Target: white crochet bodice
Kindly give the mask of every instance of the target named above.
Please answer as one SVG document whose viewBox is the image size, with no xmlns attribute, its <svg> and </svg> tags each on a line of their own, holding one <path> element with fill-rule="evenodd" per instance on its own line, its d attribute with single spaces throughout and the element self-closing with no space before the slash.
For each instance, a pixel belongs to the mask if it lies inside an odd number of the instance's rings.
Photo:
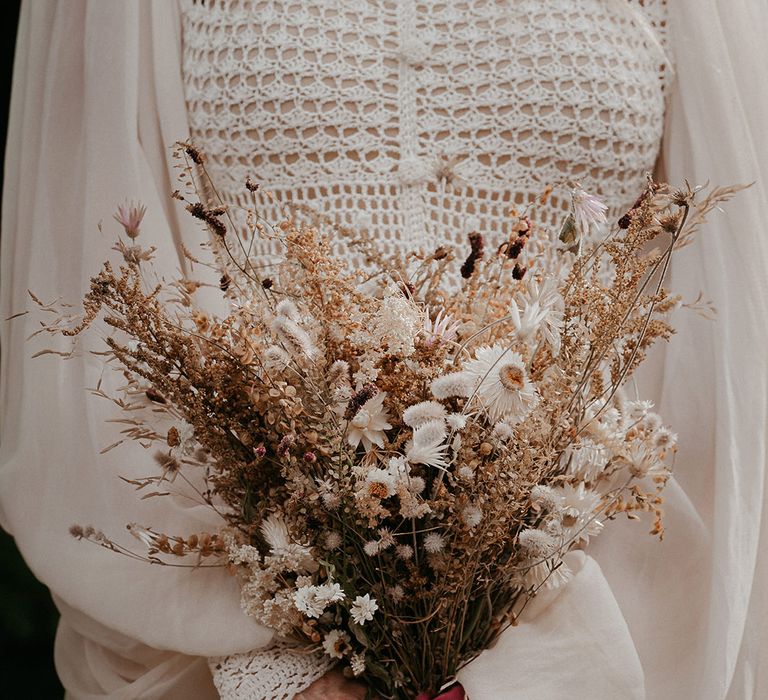
<svg viewBox="0 0 768 700">
<path fill-rule="evenodd" d="M 643 0 L 642 5 L 622 0 L 251 0 L 183 0 L 184 80 L 192 138 L 208 152 L 209 170 L 228 203 L 250 202 L 243 185 L 247 175 L 275 194 L 277 200 L 306 201 L 345 225 L 367 230 L 386 247 L 464 243 L 471 228 L 496 232 L 507 219 L 510 206 L 531 201 L 548 184 L 574 180 L 603 197 L 615 214 L 635 199 L 656 159 L 663 127 L 665 0 Z M 541 216 L 553 223 L 569 203 L 556 196 Z M 275 207 L 262 200 L 265 216 L 279 218 Z"/>
<path fill-rule="evenodd" d="M 183 29 L 183 74 L 192 140 L 206 151 L 209 171 L 226 203 L 253 206 L 243 184 L 248 176 L 273 193 L 277 202 L 305 202 L 344 226 L 367 230 L 386 250 L 464 244 L 469 230 L 502 231 L 511 207 L 531 202 L 548 185 L 572 180 L 601 195 L 616 216 L 635 199 L 656 159 L 663 127 L 665 0 L 332 0 L 181 0 Z M 325 663 L 277 649 L 210 660 L 215 680 L 223 698 L 288 698 L 325 671 Z M 539 214 L 547 224 L 559 221 L 569 202 L 555 195 Z M 278 205 L 258 194 L 261 213 L 272 221 L 280 220 Z M 265 242 L 254 250 L 268 256 L 279 252 Z M 337 250 L 355 259 L 342 240 Z"/>
</svg>

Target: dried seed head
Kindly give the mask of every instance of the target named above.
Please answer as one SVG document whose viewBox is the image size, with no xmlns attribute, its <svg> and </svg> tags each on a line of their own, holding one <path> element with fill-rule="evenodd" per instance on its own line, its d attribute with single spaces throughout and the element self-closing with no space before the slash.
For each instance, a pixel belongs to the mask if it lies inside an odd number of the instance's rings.
<svg viewBox="0 0 768 700">
<path fill-rule="evenodd" d="M 513 269 L 512 273 L 513 279 L 518 280 L 518 281 L 523 279 L 527 271 L 527 266 L 522 266 L 518 263 L 516 263 Z"/>
<path fill-rule="evenodd" d="M 197 147 L 190 143 L 186 143 L 185 146 L 185 152 L 195 164 L 200 165 L 204 162 L 204 156 L 200 150 Z"/>
<path fill-rule="evenodd" d="M 161 404 L 167 404 L 166 400 L 159 391 L 151 387 L 145 390 L 145 394 L 148 399 L 153 402 Z"/>
<path fill-rule="evenodd" d="M 181 442 L 180 435 L 178 430 L 174 425 L 168 431 L 166 439 L 167 445 L 172 448 L 179 446 Z"/>
</svg>

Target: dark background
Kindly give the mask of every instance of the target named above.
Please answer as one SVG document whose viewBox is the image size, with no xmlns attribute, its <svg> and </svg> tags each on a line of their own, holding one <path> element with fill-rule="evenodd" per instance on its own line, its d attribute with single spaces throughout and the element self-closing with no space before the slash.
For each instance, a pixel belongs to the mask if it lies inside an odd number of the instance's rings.
<svg viewBox="0 0 768 700">
<path fill-rule="evenodd" d="M 26 566 L 11 537 L 0 529 L 0 697 L 10 700 L 22 699 L 39 700 L 62 698 L 63 690 L 57 678 L 53 664 L 53 642 L 58 615 L 47 588 L 36 580 Z M 4 0 L 5 19 L 2 23 L 2 39 L 0 64 L 2 68 L 2 102 L 0 106 L 0 142 L 2 150 L 0 157 L 4 156 L 13 59 L 20 0 Z"/>
</svg>

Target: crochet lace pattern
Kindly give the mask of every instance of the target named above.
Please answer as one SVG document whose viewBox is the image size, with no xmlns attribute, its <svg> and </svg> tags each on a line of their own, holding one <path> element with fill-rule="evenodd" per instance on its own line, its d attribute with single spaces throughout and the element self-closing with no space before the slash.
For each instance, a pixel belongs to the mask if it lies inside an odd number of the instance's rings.
<svg viewBox="0 0 768 700">
<path fill-rule="evenodd" d="M 665 74 L 662 55 L 623 0 L 205 0 L 182 0 L 184 80 L 192 139 L 208 153 L 208 167 L 226 203 L 244 206 L 252 201 L 242 185 L 248 176 L 273 193 L 277 202 L 306 202 L 342 225 L 369 232 L 387 253 L 419 246 L 464 245 L 469 230 L 498 231 L 507 220 L 510 207 L 532 202 L 547 184 L 573 180 L 602 196 L 616 215 L 636 198 L 656 160 L 663 127 Z M 665 0 L 647 0 L 639 7 L 663 45 L 665 34 Z M 546 223 L 558 221 L 570 202 L 561 195 L 539 213 Z M 278 205 L 261 196 L 259 210 L 271 221 L 282 220 Z M 258 254 L 278 253 L 275 242 L 255 247 Z"/>
<path fill-rule="evenodd" d="M 324 674 L 332 665 L 331 660 L 319 653 L 310 654 L 296 649 L 285 643 L 279 642 L 267 649 L 259 650 L 250 654 L 236 654 L 224 657 L 211 657 L 208 661 L 219 696 L 224 700 L 291 700 L 294 696 L 307 688 Z"/>
<path fill-rule="evenodd" d="M 341 225 L 367 231 L 386 252 L 464 244 L 469 230 L 501 231 L 511 208 L 532 202 L 548 184 L 575 180 L 604 199 L 615 217 L 624 211 L 644 186 L 645 174 L 654 167 L 662 135 L 667 71 L 664 67 L 666 0 L 648 0 L 633 6 L 618 0 L 195 0 L 182 0 L 183 74 L 192 140 L 206 151 L 208 168 L 226 204 L 253 206 L 244 185 L 247 176 L 274 194 L 275 202 L 257 193 L 259 211 L 270 221 L 280 221 L 280 202 L 305 202 Z M 288 699 L 307 687 L 329 667 L 321 656 L 305 656 L 281 646 L 210 661 L 221 698 Z M 555 196 L 538 213 L 544 224 L 556 224 L 569 205 L 567 198 Z M 254 246 L 255 253 L 268 257 L 280 254 L 275 242 L 261 241 Z M 341 239 L 334 246 L 355 265 L 363 262 Z M 655 43 L 641 27 L 644 20 L 659 39 Z"/>
</svg>

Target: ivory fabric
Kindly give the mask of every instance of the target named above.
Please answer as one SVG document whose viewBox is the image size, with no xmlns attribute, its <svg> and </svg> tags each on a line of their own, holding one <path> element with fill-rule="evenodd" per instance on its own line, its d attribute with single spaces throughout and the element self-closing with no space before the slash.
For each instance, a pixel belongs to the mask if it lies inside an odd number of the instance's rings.
<svg viewBox="0 0 768 700">
<path fill-rule="evenodd" d="M 309 3 L 292 0 L 219 0 L 215 3 L 180 0 L 184 42 L 182 69 L 192 138 L 208 155 L 207 166 L 225 202 L 244 207 L 253 195 L 242 186 L 249 175 L 272 194 L 257 193 L 259 210 L 269 221 L 279 218 L 282 203 L 311 199 L 313 207 L 331 215 L 340 224 L 366 230 L 386 253 L 427 245 L 465 246 L 469 230 L 500 231 L 508 219 L 508 208 L 533 203 L 547 185 L 575 180 L 604 197 L 616 219 L 634 201 L 656 159 L 663 128 L 664 96 L 659 45 L 648 42 L 626 0 L 620 5 L 602 0 L 548 0 L 417 2 L 413 0 Z M 645 0 L 640 19 L 665 43 L 666 0 Z M 558 188 L 545 206 L 535 207 L 530 216 L 557 226 L 570 203 Z M 256 254 L 279 255 L 280 243 L 256 240 Z M 336 251 L 361 266 L 364 257 L 337 242 Z"/>
<path fill-rule="evenodd" d="M 763 624 L 768 619 L 765 500 L 768 315 L 766 311 L 768 255 L 765 232 L 768 95 L 758 80 L 768 65 L 761 29 L 768 26 L 768 6 L 745 0 L 670 0 L 666 49 L 674 56 L 675 78 L 669 86 L 663 154 L 670 181 L 758 182 L 722 214 L 715 212 L 696 244 L 681 252 L 673 265 L 673 284 L 693 298 L 702 289 L 719 309 L 716 323 L 679 313 L 678 334 L 639 380 L 641 395 L 658 397 L 658 411 L 680 434 L 681 447 L 667 499 L 667 536 L 662 545 L 646 537 L 636 523 L 617 524 L 597 541 L 580 574 L 552 605 L 527 623 L 526 652 L 548 662 L 522 678 L 513 659 L 494 650 L 492 673 L 513 698 L 558 697 L 566 678 L 595 681 L 584 697 L 612 700 L 601 671 L 605 660 L 596 652 L 589 662 L 565 653 L 551 655 L 552 637 L 543 622 L 560 616 L 572 632 L 580 627 L 560 610 L 600 610 L 594 618 L 619 639 L 615 660 L 634 697 L 657 699 L 733 700 L 768 696 Z M 33 316 L 3 322 L 0 379 L 0 523 L 14 535 L 32 570 L 54 593 L 63 615 L 57 646 L 58 670 L 72 698 L 216 697 L 203 657 L 245 652 L 266 645 L 272 636 L 241 613 L 235 582 L 218 568 L 194 572 L 147 566 L 72 540 L 66 532 L 72 522 L 90 523 L 117 537 L 125 523 L 135 520 L 176 532 L 215 527 L 207 510 L 139 500 L 115 475 L 141 476 L 150 457 L 135 445 L 99 456 L 99 450 L 112 441 L 114 428 L 104 424 L 105 406 L 82 391 L 100 380 L 98 360 L 87 356 L 68 360 L 29 357 L 39 347 L 23 340 L 37 326 Z M 28 309 L 27 288 L 43 299 L 77 299 L 108 252 L 111 236 L 97 232 L 98 221 L 108 230 L 116 204 L 129 197 L 148 204 L 142 236 L 158 247 L 158 260 L 168 273 L 183 264 L 177 250 L 181 238 L 192 248 L 201 233 L 184 223 L 167 194 L 173 187 L 169 145 L 188 133 L 182 66 L 180 11 L 176 3 L 162 1 L 70 0 L 66 3 L 39 0 L 23 4 L 6 166 L 0 261 L 1 318 Z M 520 628 L 510 631 L 499 649 L 522 655 Z M 491 700 L 478 689 L 472 700 Z"/>
<path fill-rule="evenodd" d="M 564 588 L 547 591 L 526 608 L 519 625 L 504 632 L 494 647 L 485 651 L 457 675 L 470 699 L 539 700 L 543 698 L 612 698 L 624 700 L 641 700 L 645 697 L 643 671 L 626 624 L 609 586 L 597 563 L 582 551 L 568 553 L 564 559 L 574 572 L 574 578 Z"/>
</svg>

